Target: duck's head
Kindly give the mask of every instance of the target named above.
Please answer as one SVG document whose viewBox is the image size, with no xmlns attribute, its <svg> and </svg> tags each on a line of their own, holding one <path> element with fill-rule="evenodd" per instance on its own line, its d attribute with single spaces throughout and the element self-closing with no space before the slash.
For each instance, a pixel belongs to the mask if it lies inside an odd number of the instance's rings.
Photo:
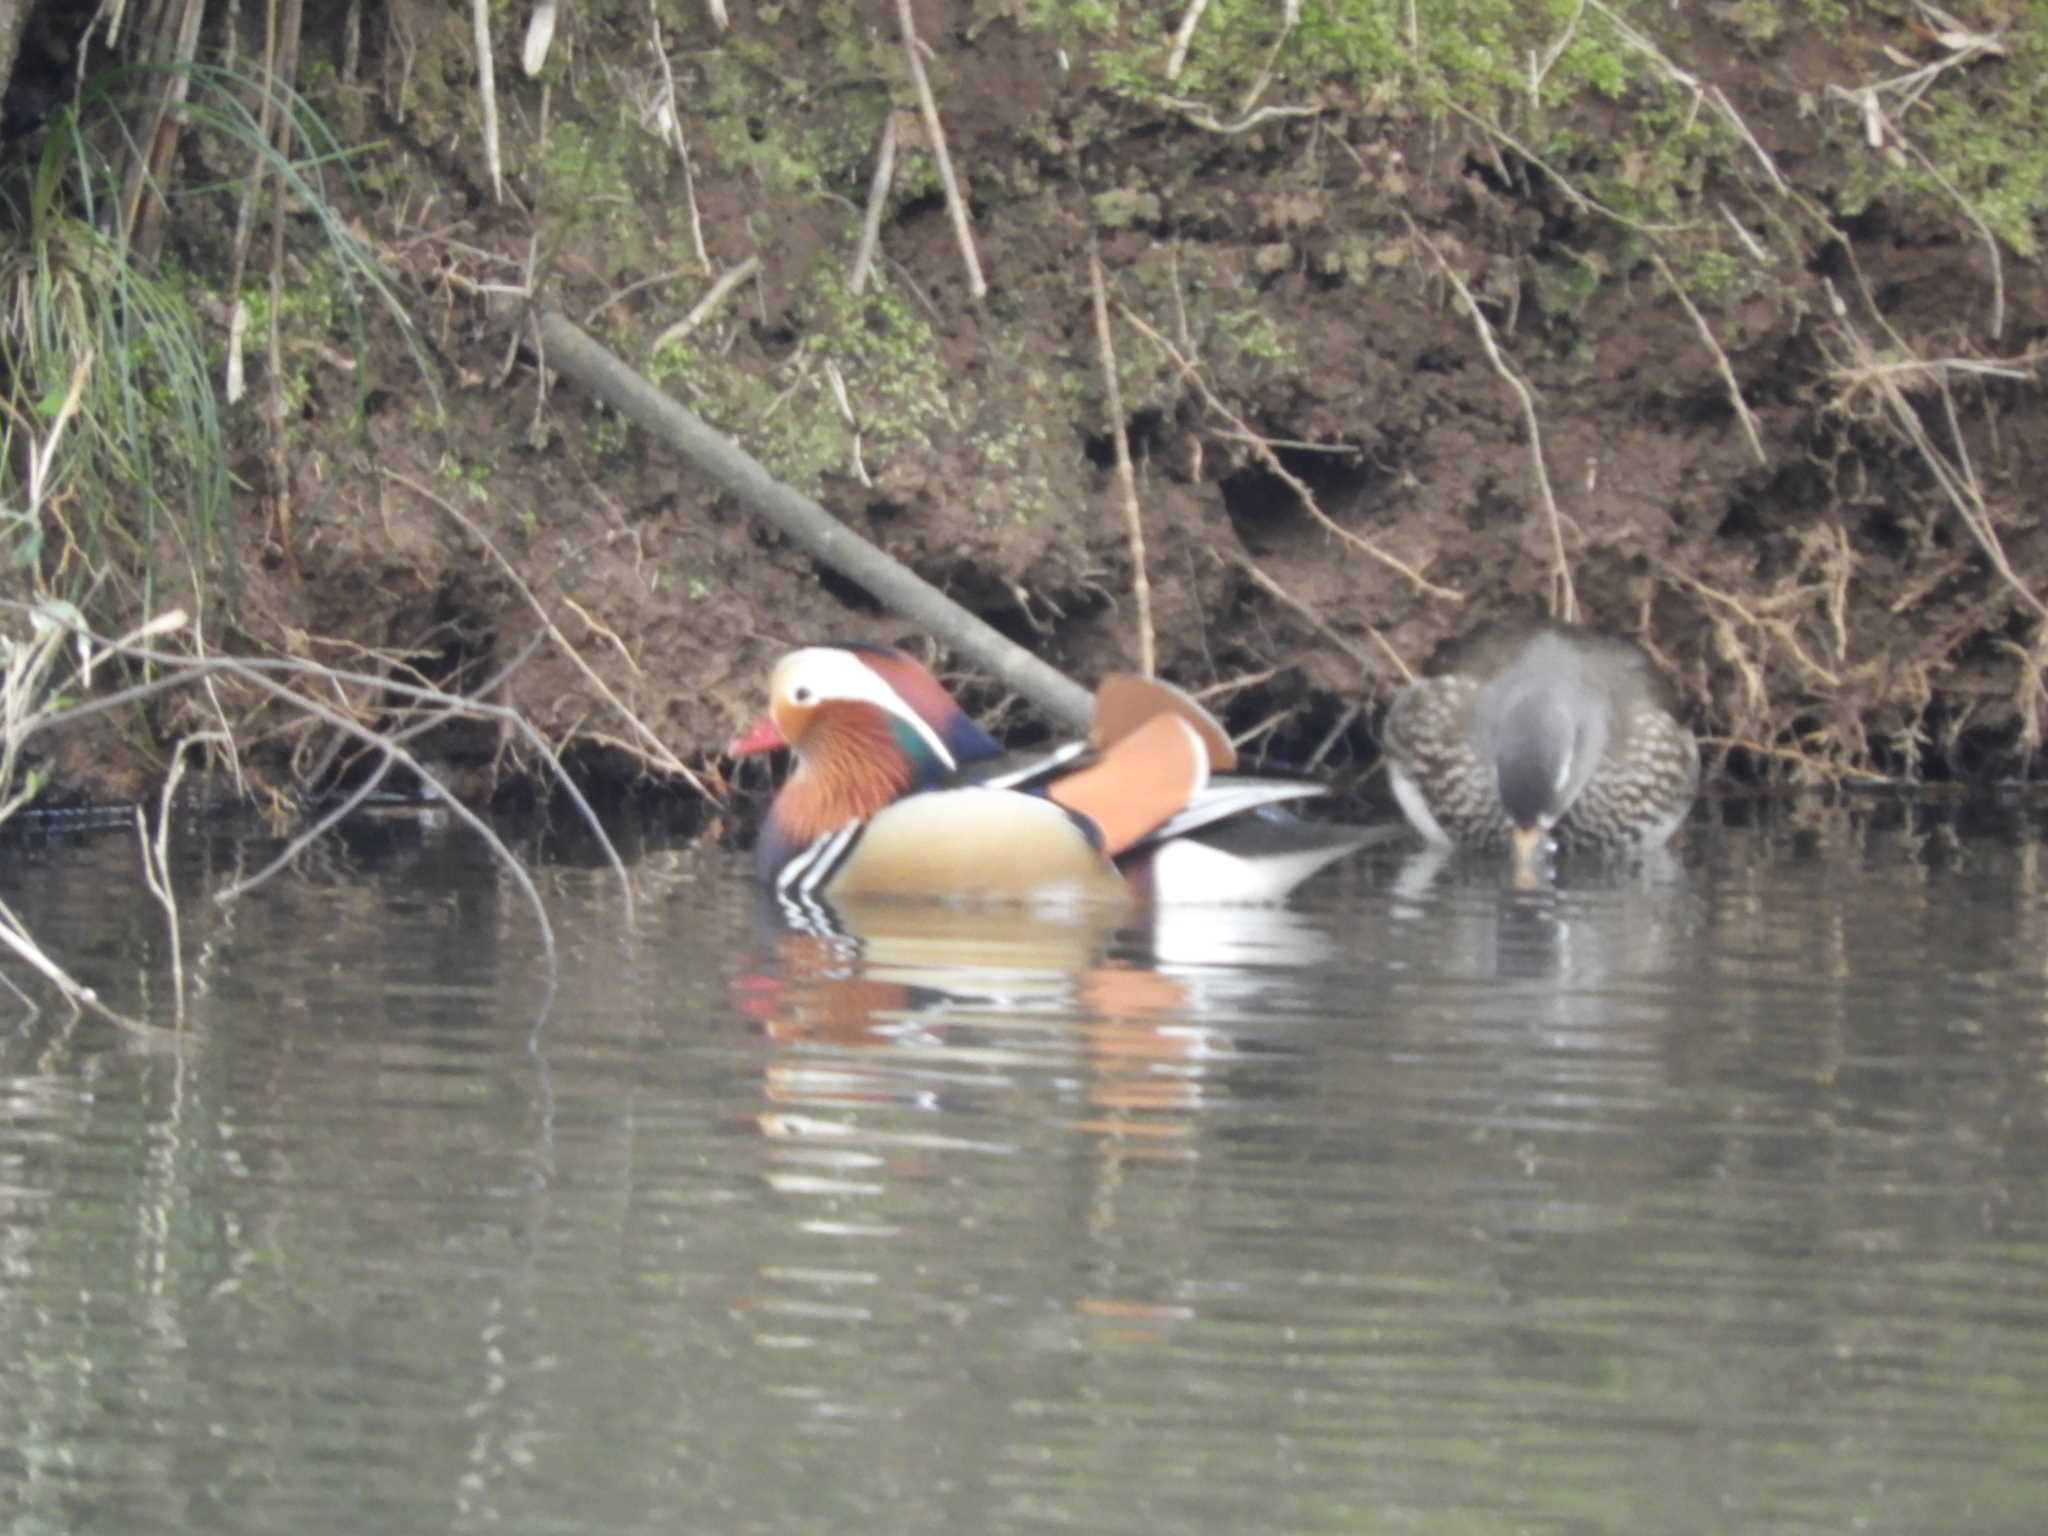
<svg viewBox="0 0 2048 1536">
<path fill-rule="evenodd" d="M 884 780 L 892 787 L 887 799 L 943 778 L 969 763 L 997 755 L 998 745 L 967 716 L 932 674 L 910 656 L 891 648 L 859 644 L 805 647 L 783 657 L 771 672 L 768 711 L 727 744 L 731 756 L 752 755 L 790 746 L 799 758 L 800 772 Z M 880 805 L 863 806 L 855 814 L 869 814 Z"/>
<path fill-rule="evenodd" d="M 1497 773 L 1501 805 L 1510 825 L 1510 840 L 1518 856 L 1527 861 L 1546 846 L 1551 829 L 1576 800 L 1595 771 L 1609 735 L 1612 703 L 1584 660 L 1563 637 L 1547 634 L 1538 637 L 1515 662 L 1487 684 L 1476 703 L 1476 725 Z"/>
</svg>

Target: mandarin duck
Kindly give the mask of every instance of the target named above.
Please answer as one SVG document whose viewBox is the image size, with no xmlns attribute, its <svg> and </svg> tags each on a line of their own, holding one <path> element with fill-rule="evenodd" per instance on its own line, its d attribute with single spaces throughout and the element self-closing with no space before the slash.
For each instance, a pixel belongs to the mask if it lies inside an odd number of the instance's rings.
<svg viewBox="0 0 2048 1536">
<path fill-rule="evenodd" d="M 1368 830 L 1302 823 L 1269 808 L 1323 794 L 1323 786 L 1294 780 L 1234 775 L 1235 751 L 1213 716 L 1171 686 L 1132 675 L 1111 676 L 1097 692 L 1090 738 L 1021 759 L 1010 758 L 919 662 L 892 648 L 851 644 L 803 648 L 784 656 L 771 673 L 769 711 L 727 745 L 734 757 L 791 747 L 797 767 L 771 804 L 756 848 L 759 878 L 784 900 L 912 895 L 975 900 L 1125 899 L 1135 892 L 1160 901 L 1270 902 L 1374 835 Z"/>
<path fill-rule="evenodd" d="M 1411 825 L 1433 844 L 1476 848 L 1509 847 L 1524 865 L 1552 846 L 1613 856 L 1662 846 L 1686 817 L 1698 786 L 1699 760 L 1693 733 L 1676 717 L 1674 692 L 1640 647 L 1628 640 L 1553 621 L 1519 620 L 1487 627 L 1462 640 L 1431 675 L 1410 683 L 1395 696 L 1381 731 L 1394 794 Z"/>
</svg>

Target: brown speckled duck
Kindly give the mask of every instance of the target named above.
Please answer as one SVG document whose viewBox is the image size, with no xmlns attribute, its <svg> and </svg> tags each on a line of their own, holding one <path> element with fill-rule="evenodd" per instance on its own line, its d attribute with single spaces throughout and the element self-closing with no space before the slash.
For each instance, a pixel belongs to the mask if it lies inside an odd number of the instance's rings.
<svg viewBox="0 0 2048 1536">
<path fill-rule="evenodd" d="M 1629 640 L 1551 621 L 1525 620 L 1492 625 L 1463 640 L 1432 674 L 1404 687 L 1390 706 L 1381 735 L 1394 792 L 1408 821 L 1432 843 L 1472 848 L 1509 847 L 1525 861 L 1552 843 L 1565 850 L 1615 855 L 1661 847 L 1685 818 L 1697 790 L 1699 766 L 1695 737 L 1676 716 L 1673 692 L 1642 649 Z"/>
</svg>

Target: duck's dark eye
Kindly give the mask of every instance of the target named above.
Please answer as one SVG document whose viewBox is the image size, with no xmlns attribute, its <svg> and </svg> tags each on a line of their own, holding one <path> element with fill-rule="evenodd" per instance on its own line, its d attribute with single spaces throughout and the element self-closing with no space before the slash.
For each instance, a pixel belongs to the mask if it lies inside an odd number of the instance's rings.
<svg viewBox="0 0 2048 1536">
<path fill-rule="evenodd" d="M 813 690 L 807 686 L 799 686 L 792 691 L 793 702 L 800 705 L 812 703 L 814 695 Z"/>
</svg>

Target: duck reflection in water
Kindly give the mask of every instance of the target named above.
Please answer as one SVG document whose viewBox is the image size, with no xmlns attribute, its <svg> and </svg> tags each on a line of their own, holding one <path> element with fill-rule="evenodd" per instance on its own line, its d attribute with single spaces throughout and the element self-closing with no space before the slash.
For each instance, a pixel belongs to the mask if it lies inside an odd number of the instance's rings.
<svg viewBox="0 0 2048 1536">
<path fill-rule="evenodd" d="M 800 1111 L 883 1105 L 945 1109 L 947 1087 L 989 1082 L 1010 1067 L 1043 1069 L 1072 1058 L 1085 1108 L 1064 1123 L 1086 1135 L 1123 1141 L 1126 1156 L 1192 1156 L 1192 1115 L 1208 1102 L 1213 1074 L 1240 1054 L 1227 1024 L 1254 1018 L 1275 967 L 1331 959 L 1328 937 L 1286 908 L 1170 908 L 1138 912 L 1089 903 L 1054 912 L 897 901 L 817 904 L 795 925 L 785 904 L 762 904 L 768 964 L 736 982 L 736 1004 L 780 1049 L 764 1069 L 764 1130 L 773 1137 L 815 1130 Z"/>
</svg>

